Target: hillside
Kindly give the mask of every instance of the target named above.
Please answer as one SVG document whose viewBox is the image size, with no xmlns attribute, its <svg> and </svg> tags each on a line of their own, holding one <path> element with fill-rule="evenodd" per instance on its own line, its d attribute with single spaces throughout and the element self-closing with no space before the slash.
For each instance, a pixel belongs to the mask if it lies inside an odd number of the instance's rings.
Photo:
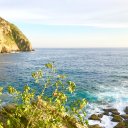
<svg viewBox="0 0 128 128">
<path fill-rule="evenodd" d="M 0 17 L 0 53 L 8 53 L 14 51 L 31 51 L 32 49 L 31 43 L 29 41 L 23 33 L 13 24 L 12 24 Z"/>
</svg>

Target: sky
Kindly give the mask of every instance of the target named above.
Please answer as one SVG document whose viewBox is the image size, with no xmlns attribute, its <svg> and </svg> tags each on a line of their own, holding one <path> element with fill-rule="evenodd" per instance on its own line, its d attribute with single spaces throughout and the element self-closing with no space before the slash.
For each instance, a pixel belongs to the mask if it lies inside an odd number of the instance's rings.
<svg viewBox="0 0 128 128">
<path fill-rule="evenodd" d="M 13 23 L 18 26 L 21 30 L 28 38 L 31 42 L 34 48 L 73 48 L 99 47 L 128 47 L 128 0 L 0 0 L 0 16 Z"/>
</svg>

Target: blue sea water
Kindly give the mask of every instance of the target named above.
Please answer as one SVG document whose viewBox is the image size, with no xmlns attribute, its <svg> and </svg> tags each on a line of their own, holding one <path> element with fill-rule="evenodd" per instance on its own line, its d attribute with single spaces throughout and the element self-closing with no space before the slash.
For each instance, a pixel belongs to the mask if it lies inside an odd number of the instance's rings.
<svg viewBox="0 0 128 128">
<path fill-rule="evenodd" d="M 122 48 L 118 49 L 108 48 L 88 48 L 84 49 L 35 49 L 35 51 L 31 52 L 26 52 L 6 54 L 0 54 L 0 86 L 8 87 L 6 86 L 11 85 L 12 85 L 19 89 L 21 89 L 25 84 L 29 84 L 33 81 L 31 75 L 32 72 L 37 70 L 41 68 L 45 63 L 54 61 L 57 66 L 58 71 L 61 73 L 67 74 L 69 78 L 75 82 L 77 86 L 77 89 L 75 94 L 74 95 L 75 98 L 86 98 L 93 107 L 96 106 L 106 106 L 109 104 L 116 104 L 116 105 L 120 103 L 128 103 L 128 49 L 124 49 Z"/>
</svg>

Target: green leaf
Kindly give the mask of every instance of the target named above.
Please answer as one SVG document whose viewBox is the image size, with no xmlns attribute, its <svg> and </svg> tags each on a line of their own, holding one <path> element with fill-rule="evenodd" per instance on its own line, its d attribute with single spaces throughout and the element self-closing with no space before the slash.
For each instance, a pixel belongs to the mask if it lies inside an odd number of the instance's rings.
<svg viewBox="0 0 128 128">
<path fill-rule="evenodd" d="M 50 68 L 48 69 L 53 69 L 53 67 L 54 67 L 52 63 L 48 63 L 44 65 L 46 66 L 44 67 Z"/>
<path fill-rule="evenodd" d="M 68 88 L 69 92 L 73 93 L 75 90 L 76 84 L 74 82 L 70 81 L 68 83 L 69 87 Z"/>
<path fill-rule="evenodd" d="M 0 93 L 1 95 L 3 91 L 3 87 L 0 87 Z"/>
<path fill-rule="evenodd" d="M 58 78 L 65 79 L 67 77 L 64 75 L 60 75 L 62 74 L 58 75 Z"/>
<path fill-rule="evenodd" d="M 40 70 L 36 72 L 34 72 L 33 71 L 32 76 L 34 79 L 38 79 L 43 77 L 43 72 L 44 71 Z"/>
<path fill-rule="evenodd" d="M 0 121 L 0 128 L 4 128 L 3 125 L 2 121 L 1 123 Z"/>
<path fill-rule="evenodd" d="M 80 104 L 80 109 L 82 109 L 86 106 L 87 102 L 86 99 L 82 99 L 81 103 Z"/>
<path fill-rule="evenodd" d="M 14 87 L 10 86 L 8 86 L 8 91 L 10 94 L 17 93 L 17 91 Z"/>
<path fill-rule="evenodd" d="M 30 87 L 27 85 L 24 86 L 24 91 L 27 92 L 30 90 Z"/>
<path fill-rule="evenodd" d="M 11 124 L 9 118 L 7 121 L 7 125 L 10 126 Z"/>
<path fill-rule="evenodd" d="M 61 122 L 63 121 L 63 115 L 65 119 L 66 114 L 68 119 L 74 122 L 76 122 L 75 121 L 81 124 L 85 124 L 85 118 L 86 114 L 83 109 L 87 102 L 85 99 L 79 100 L 74 102 L 70 101 L 68 102 L 69 98 L 68 97 L 68 92 L 72 93 L 75 91 L 76 85 L 73 81 L 68 81 L 68 83 L 66 79 L 66 75 L 58 74 L 53 64 L 55 63 L 48 63 L 46 64 L 45 65 L 45 69 L 43 66 L 43 72 L 42 69 L 32 73 L 32 78 L 33 76 L 34 80 L 38 82 L 40 86 L 39 87 L 37 91 L 39 92 L 35 92 L 31 90 L 33 89 L 31 88 L 27 85 L 24 86 L 23 91 L 17 91 L 14 87 L 10 86 L 8 87 L 8 91 L 11 95 L 12 93 L 17 94 L 16 97 L 16 106 L 13 111 L 9 112 L 8 115 L 8 120 L 5 122 L 8 128 L 13 128 L 18 127 L 16 128 L 23 127 L 30 127 L 39 128 L 37 127 L 44 128 L 52 128 L 63 127 L 63 123 L 61 126 Z M 4 88 L 0 87 L 0 93 L 2 93 L 3 89 Z M 1 122 L 0 124 L 0 128 L 3 128 L 3 124 Z"/>
</svg>

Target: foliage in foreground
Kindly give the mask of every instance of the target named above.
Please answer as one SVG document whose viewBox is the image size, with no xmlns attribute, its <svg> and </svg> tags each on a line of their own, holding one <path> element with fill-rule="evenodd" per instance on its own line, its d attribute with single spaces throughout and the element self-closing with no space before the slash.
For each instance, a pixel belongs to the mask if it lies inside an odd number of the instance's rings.
<svg viewBox="0 0 128 128">
<path fill-rule="evenodd" d="M 35 80 L 35 85 L 38 86 L 40 92 L 39 94 L 34 90 L 27 85 L 25 85 L 23 91 L 19 91 L 14 88 L 15 87 L 9 86 L 8 88 L 8 92 L 9 94 L 14 96 L 15 100 L 14 104 L 10 104 L 3 107 L 0 111 L 0 128 L 6 127 L 9 128 L 76 128 L 80 127 L 77 125 L 84 126 L 87 122 L 85 119 L 86 114 L 83 109 L 87 103 L 88 102 L 84 99 L 76 101 L 75 101 L 67 105 L 69 98 L 68 96 L 75 92 L 75 88 L 76 86 L 74 82 L 68 80 L 65 75 L 59 74 L 58 74 L 56 69 L 53 63 L 47 63 L 41 70 L 32 73 L 32 76 Z M 0 90 L 0 94 L 2 94 L 2 92 L 3 88 L 1 86 Z"/>
</svg>

